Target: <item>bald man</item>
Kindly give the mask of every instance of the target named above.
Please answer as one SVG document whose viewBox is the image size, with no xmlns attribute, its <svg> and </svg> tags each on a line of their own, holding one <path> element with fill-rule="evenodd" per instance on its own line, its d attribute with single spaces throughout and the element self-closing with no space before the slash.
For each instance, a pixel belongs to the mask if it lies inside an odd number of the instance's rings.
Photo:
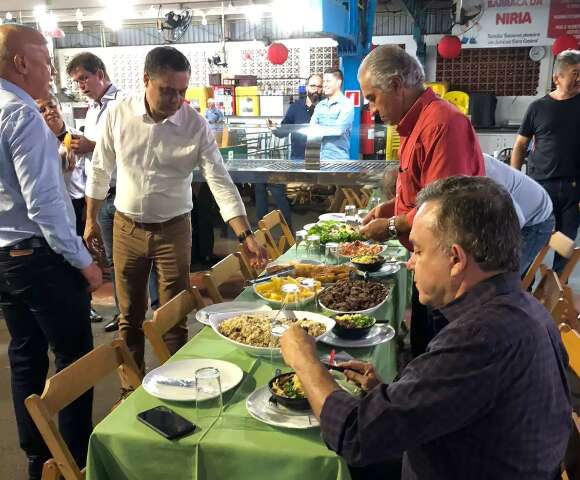
<svg viewBox="0 0 580 480">
<path fill-rule="evenodd" d="M 64 183 L 56 138 L 46 125 L 33 99 L 49 98 L 51 78 L 55 73 L 45 39 L 39 32 L 27 27 L 3 24 L 0 28 L 0 303 L 11 338 L 8 352 L 11 370 L 12 392 L 21 448 L 25 451 L 29 464 L 29 479 L 41 479 L 42 464 L 51 456 L 25 408 L 24 401 L 30 394 L 42 394 L 48 370 L 48 345 L 53 350 L 57 370 L 61 370 L 91 350 L 93 345 L 89 319 L 89 292 L 99 287 L 102 282 L 101 272 L 76 234 L 74 211 Z M 59 420 L 60 430 L 80 468 L 84 467 L 89 436 L 91 431 L 92 390 L 74 402 L 61 413 Z"/>
</svg>

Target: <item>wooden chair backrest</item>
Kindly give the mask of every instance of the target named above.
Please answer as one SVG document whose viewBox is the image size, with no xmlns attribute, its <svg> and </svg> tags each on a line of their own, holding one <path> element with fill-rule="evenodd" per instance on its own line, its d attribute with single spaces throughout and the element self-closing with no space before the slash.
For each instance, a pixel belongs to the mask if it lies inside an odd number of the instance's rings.
<svg viewBox="0 0 580 480">
<path fill-rule="evenodd" d="M 258 223 L 260 229 L 268 231 L 273 239 L 274 237 L 272 230 L 277 227 L 281 228 L 282 234 L 275 243 L 277 249 L 281 254 L 291 247 L 295 244 L 295 240 L 285 218 L 280 210 L 275 210 L 265 215 Z"/>
<path fill-rule="evenodd" d="M 576 375 L 580 377 L 580 333 L 572 328 L 569 324 L 562 323 L 559 327 L 562 340 L 568 354 L 570 367 Z"/>
<path fill-rule="evenodd" d="M 564 291 L 556 273 L 549 269 L 546 269 L 537 287 L 533 293 L 534 297 L 542 303 L 548 312 L 552 313 L 560 300 L 564 298 Z"/>
<path fill-rule="evenodd" d="M 42 395 L 31 394 L 25 401 L 26 407 L 40 433 L 52 455 L 60 473 L 67 480 L 79 480 L 84 478 L 84 473 L 80 470 L 63 438 L 60 434 L 54 420 L 55 415 L 90 389 L 113 370 L 117 370 L 122 379 L 123 384 L 128 385 L 135 389 L 139 387 L 142 379 L 134 359 L 123 340 L 117 339 L 109 345 L 101 345 L 47 380 Z M 54 471 L 54 465 L 50 461 L 45 464 L 43 471 L 43 477 L 46 470 L 47 479 Z"/>
<path fill-rule="evenodd" d="M 544 246 L 537 255 L 526 273 L 522 282 L 522 286 L 526 291 L 532 284 L 536 274 L 540 268 L 545 257 L 551 249 L 565 258 L 569 259 L 560 277 L 561 283 L 566 283 L 575 265 L 580 257 L 580 248 L 577 254 L 574 241 L 559 231 L 553 233 L 547 245 Z"/>
<path fill-rule="evenodd" d="M 276 247 L 275 242 L 268 231 L 258 229 L 254 232 L 254 236 L 258 244 L 266 249 L 268 257 L 268 259 L 274 260 L 278 258 L 280 254 Z M 251 265 L 249 253 L 244 243 L 240 243 L 239 252 L 250 272 L 252 278 L 257 278 L 261 271 L 260 271 Z"/>
<path fill-rule="evenodd" d="M 199 292 L 196 287 L 192 286 L 191 289 L 182 291 L 168 302 L 160 307 L 154 312 L 152 320 L 148 320 L 143 323 L 143 330 L 151 345 L 156 356 L 162 365 L 170 358 L 171 354 L 162 336 L 177 324 L 190 313 L 200 309 L 204 307 L 204 302 Z"/>
<path fill-rule="evenodd" d="M 229 255 L 215 265 L 202 277 L 202 281 L 213 303 L 222 303 L 224 299 L 219 290 L 219 287 L 236 275 L 240 275 L 246 280 L 251 279 L 252 275 L 247 264 L 240 253 L 238 252 Z"/>
</svg>

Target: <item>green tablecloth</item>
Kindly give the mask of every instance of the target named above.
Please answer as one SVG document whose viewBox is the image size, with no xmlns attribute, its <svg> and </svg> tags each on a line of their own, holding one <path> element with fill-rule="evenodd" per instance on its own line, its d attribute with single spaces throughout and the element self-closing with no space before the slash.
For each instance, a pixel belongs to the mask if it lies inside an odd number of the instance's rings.
<svg viewBox="0 0 580 480">
<path fill-rule="evenodd" d="M 140 388 L 97 425 L 91 437 L 87 462 L 87 480 L 115 479 L 155 480 L 159 479 L 186 480 L 262 479 L 293 478 L 304 480 L 345 480 L 350 478 L 348 468 L 342 459 L 324 445 L 318 428 L 307 430 L 288 430 L 271 427 L 250 417 L 246 410 L 245 400 L 255 389 L 267 384 L 277 366 L 284 368 L 281 361 L 251 357 L 217 336 L 211 329 L 206 327 L 168 361 L 190 358 L 214 358 L 236 363 L 244 372 L 244 377 L 238 388 L 224 394 L 224 410 L 220 419 L 211 418 L 211 412 L 196 411 L 194 402 L 169 402 L 153 397 Z M 137 413 L 159 405 L 166 405 L 199 426 L 194 434 L 176 441 L 168 441 L 137 420 Z M 396 372 L 395 342 L 389 342 L 374 348 L 349 350 L 354 357 L 372 360 L 385 380 L 391 381 Z M 377 317 L 397 326 L 401 320 L 408 297 L 408 273 L 403 269 L 396 276 L 392 301 L 376 313 Z M 258 299 L 252 292 L 247 290 L 240 295 L 240 299 Z M 284 257 L 289 259 L 294 254 L 291 250 Z M 329 349 L 320 343 L 320 351 Z M 405 252 L 401 250 L 399 254 L 404 258 Z"/>
</svg>

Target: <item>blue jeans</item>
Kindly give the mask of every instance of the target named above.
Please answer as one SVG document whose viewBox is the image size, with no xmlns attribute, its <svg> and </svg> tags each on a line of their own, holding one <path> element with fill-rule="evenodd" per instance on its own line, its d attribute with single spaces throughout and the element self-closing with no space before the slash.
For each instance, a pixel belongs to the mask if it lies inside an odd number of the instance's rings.
<svg viewBox="0 0 580 480">
<path fill-rule="evenodd" d="M 542 248 L 549 240 L 554 228 L 554 218 L 552 215 L 546 220 L 538 224 L 529 226 L 524 226 L 521 231 L 522 241 L 520 261 L 520 275 L 524 275 L 536 256 Z"/>
<path fill-rule="evenodd" d="M 111 267 L 111 277 L 113 288 L 113 292 L 115 303 L 115 311 L 114 315 L 120 314 L 118 301 L 116 293 L 113 260 L 113 231 L 114 217 L 116 210 L 114 204 L 115 198 L 115 194 L 109 194 L 103 202 L 99 215 L 99 223 L 101 227 L 105 251 L 106 253 L 108 266 Z M 157 277 L 154 265 L 148 279 L 148 286 L 151 308 L 154 310 L 160 307 L 157 284 Z"/>
<path fill-rule="evenodd" d="M 48 348 L 54 353 L 57 372 L 68 366 L 93 349 L 93 342 L 89 318 L 90 300 L 85 279 L 80 272 L 47 246 L 34 248 L 29 255 L 13 257 L 9 254 L 9 248 L 0 249 L 0 304 L 10 337 L 8 355 L 11 371 L 12 395 L 21 448 L 26 452 L 29 462 L 29 479 L 40 479 L 43 464 L 51 455 L 27 411 L 24 401 L 30 394 L 42 394 L 49 369 Z M 84 468 L 89 438 L 92 430 L 92 404 L 93 392 L 91 388 L 59 413 L 59 429 L 80 468 Z"/>
<path fill-rule="evenodd" d="M 291 208 L 286 195 L 286 185 L 282 184 L 274 184 L 256 183 L 255 188 L 256 214 L 258 220 L 262 219 L 269 211 L 268 206 L 268 198 L 267 189 L 269 189 L 272 195 L 275 204 L 282 213 L 291 230 L 292 228 Z"/>
<path fill-rule="evenodd" d="M 570 179 L 557 178 L 557 179 L 544 180 L 538 181 L 545 189 L 549 195 L 552 201 L 555 220 L 555 230 L 561 232 L 573 240 L 575 240 L 580 222 L 580 213 L 578 208 L 578 204 L 580 200 L 580 181 L 574 181 Z M 555 253 L 553 266 L 553 270 L 560 274 L 564 268 L 567 259 Z"/>
</svg>

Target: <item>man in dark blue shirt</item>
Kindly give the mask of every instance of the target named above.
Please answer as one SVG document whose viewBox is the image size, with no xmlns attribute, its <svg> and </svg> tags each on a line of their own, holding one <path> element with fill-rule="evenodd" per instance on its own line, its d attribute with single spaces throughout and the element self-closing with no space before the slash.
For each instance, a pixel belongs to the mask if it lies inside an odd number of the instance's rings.
<svg viewBox="0 0 580 480">
<path fill-rule="evenodd" d="M 293 326 L 281 338 L 282 353 L 287 364 L 297 372 L 315 414 L 320 417 L 322 435 L 327 445 L 353 466 L 373 465 L 403 454 L 403 479 L 446 480 L 450 479 L 495 480 L 522 478 L 537 480 L 556 479 L 571 429 L 569 394 L 565 373 L 567 357 L 555 324 L 541 304 L 522 289 L 518 272 L 520 240 L 518 219 L 509 194 L 492 180 L 484 177 L 455 177 L 431 182 L 418 196 L 418 210 L 410 235 L 414 250 L 408 266 L 414 271 L 420 302 L 434 307 L 434 318 L 447 324 L 430 342 L 425 353 L 415 358 L 392 384 L 383 384 L 371 365 L 356 361 L 345 363 L 345 375 L 360 384 L 368 393 L 360 399 L 341 390 L 318 359 L 314 339 Z"/>
<path fill-rule="evenodd" d="M 313 73 L 307 80 L 307 97 L 296 101 L 290 105 L 279 127 L 275 128 L 274 123 L 268 120 L 269 127 L 273 128 L 272 133 L 281 139 L 290 135 L 291 145 L 291 160 L 304 160 L 307 136 L 299 130 L 308 128 L 314 109 L 321 97 L 322 91 L 322 76 Z M 269 188 L 275 203 L 282 212 L 291 228 L 291 210 L 286 195 L 286 185 L 278 184 L 262 184 L 255 184 L 255 191 L 257 218 L 260 219 L 268 213 L 267 188 Z"/>
</svg>

